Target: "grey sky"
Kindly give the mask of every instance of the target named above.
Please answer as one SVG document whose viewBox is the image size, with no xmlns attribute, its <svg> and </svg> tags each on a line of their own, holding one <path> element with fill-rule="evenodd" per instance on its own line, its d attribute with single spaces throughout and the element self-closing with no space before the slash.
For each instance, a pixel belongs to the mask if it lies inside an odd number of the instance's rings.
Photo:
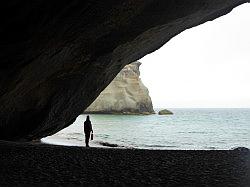
<svg viewBox="0 0 250 187">
<path fill-rule="evenodd" d="M 191 29 L 187 30 L 175 37 L 161 48 L 153 53 L 146 56 L 140 60 L 142 62 L 141 71 L 141 77 L 144 83 L 148 88 L 153 101 L 154 107 L 220 107 L 224 108 L 231 107 L 250 107 L 250 4 L 244 4 L 239 7 L 234 9 L 231 13 L 212 21 Z"/>
</svg>

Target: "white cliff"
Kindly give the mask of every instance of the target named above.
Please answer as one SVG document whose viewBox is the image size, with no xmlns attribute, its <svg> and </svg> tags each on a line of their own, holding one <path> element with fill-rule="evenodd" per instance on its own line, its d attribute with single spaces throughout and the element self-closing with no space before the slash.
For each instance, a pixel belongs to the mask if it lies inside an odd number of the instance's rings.
<svg viewBox="0 0 250 187">
<path fill-rule="evenodd" d="M 140 78 L 140 74 L 139 67 L 142 64 L 139 62 L 134 62 L 124 67 L 122 70 L 110 84 L 99 96 L 85 111 L 85 113 L 90 113 L 113 114 L 149 114 L 154 113 L 151 98 L 150 98 L 148 89 L 145 87 Z"/>
</svg>

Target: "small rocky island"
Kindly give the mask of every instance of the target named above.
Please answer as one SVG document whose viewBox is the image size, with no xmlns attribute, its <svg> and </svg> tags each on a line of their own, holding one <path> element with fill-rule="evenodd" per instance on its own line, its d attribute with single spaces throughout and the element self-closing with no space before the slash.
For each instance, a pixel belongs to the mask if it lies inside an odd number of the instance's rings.
<svg viewBox="0 0 250 187">
<path fill-rule="evenodd" d="M 162 110 L 161 110 L 157 113 L 160 115 L 173 115 L 173 112 L 170 111 L 166 109 Z"/>
<path fill-rule="evenodd" d="M 137 61 L 130 64 L 124 67 L 121 71 L 105 90 L 103 90 L 96 100 L 86 109 L 84 113 L 99 114 L 150 114 L 154 113 L 152 102 L 148 90 L 142 82 L 140 78 L 140 73 L 139 68 L 141 63 Z"/>
</svg>

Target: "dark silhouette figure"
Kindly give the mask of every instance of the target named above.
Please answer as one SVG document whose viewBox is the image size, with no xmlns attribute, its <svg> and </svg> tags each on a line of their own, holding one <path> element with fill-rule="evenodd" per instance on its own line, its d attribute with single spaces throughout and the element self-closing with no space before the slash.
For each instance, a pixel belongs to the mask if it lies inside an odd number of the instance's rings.
<svg viewBox="0 0 250 187">
<path fill-rule="evenodd" d="M 87 116 L 86 121 L 84 123 L 84 127 L 85 139 L 86 147 L 89 147 L 89 142 L 91 131 L 93 133 L 92 125 L 90 120 L 89 117 L 90 116 Z"/>
</svg>

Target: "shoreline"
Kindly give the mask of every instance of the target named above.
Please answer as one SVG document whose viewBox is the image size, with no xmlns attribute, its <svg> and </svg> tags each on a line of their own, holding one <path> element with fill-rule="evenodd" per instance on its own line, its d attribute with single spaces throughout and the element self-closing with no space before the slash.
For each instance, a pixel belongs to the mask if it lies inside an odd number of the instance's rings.
<svg viewBox="0 0 250 187">
<path fill-rule="evenodd" d="M 250 183 L 250 151 L 230 150 L 202 150 L 198 151 L 188 150 L 156 150 L 134 149 L 100 148 L 90 148 L 31 143 L 26 143 L 8 142 L 0 141 L 0 174 L 1 178 L 0 182 L 0 186 L 41 185 L 80 185 L 84 184 L 97 185 L 123 185 L 128 186 L 133 184 L 154 185 L 185 186 L 183 185 L 196 186 L 248 186 Z"/>
<path fill-rule="evenodd" d="M 156 147 L 152 146 L 148 146 L 148 148 L 142 147 L 137 147 L 121 145 L 115 143 L 111 143 L 106 141 L 99 141 L 93 140 L 95 141 L 90 141 L 90 147 L 93 148 L 105 148 L 110 149 L 108 148 L 121 149 L 130 149 L 149 150 L 160 150 L 165 151 L 163 150 L 170 151 L 170 150 L 177 151 L 175 150 L 182 151 L 188 151 L 186 150 L 195 151 L 207 151 L 211 150 L 218 151 L 223 151 L 234 150 L 239 148 L 250 149 L 249 147 L 243 146 L 237 146 L 226 148 L 222 148 L 208 147 L 201 149 L 203 148 L 197 148 L 189 149 L 179 148 L 175 146 L 160 146 Z M 42 143 L 40 144 L 55 145 L 71 147 L 81 147 L 85 148 L 85 145 L 84 140 L 80 141 L 75 141 L 73 138 L 72 140 L 68 139 L 66 141 L 63 137 L 61 140 L 58 138 L 50 138 L 49 140 L 47 139 L 41 139 L 41 141 L 39 142 L 37 142 L 37 144 Z"/>
</svg>

